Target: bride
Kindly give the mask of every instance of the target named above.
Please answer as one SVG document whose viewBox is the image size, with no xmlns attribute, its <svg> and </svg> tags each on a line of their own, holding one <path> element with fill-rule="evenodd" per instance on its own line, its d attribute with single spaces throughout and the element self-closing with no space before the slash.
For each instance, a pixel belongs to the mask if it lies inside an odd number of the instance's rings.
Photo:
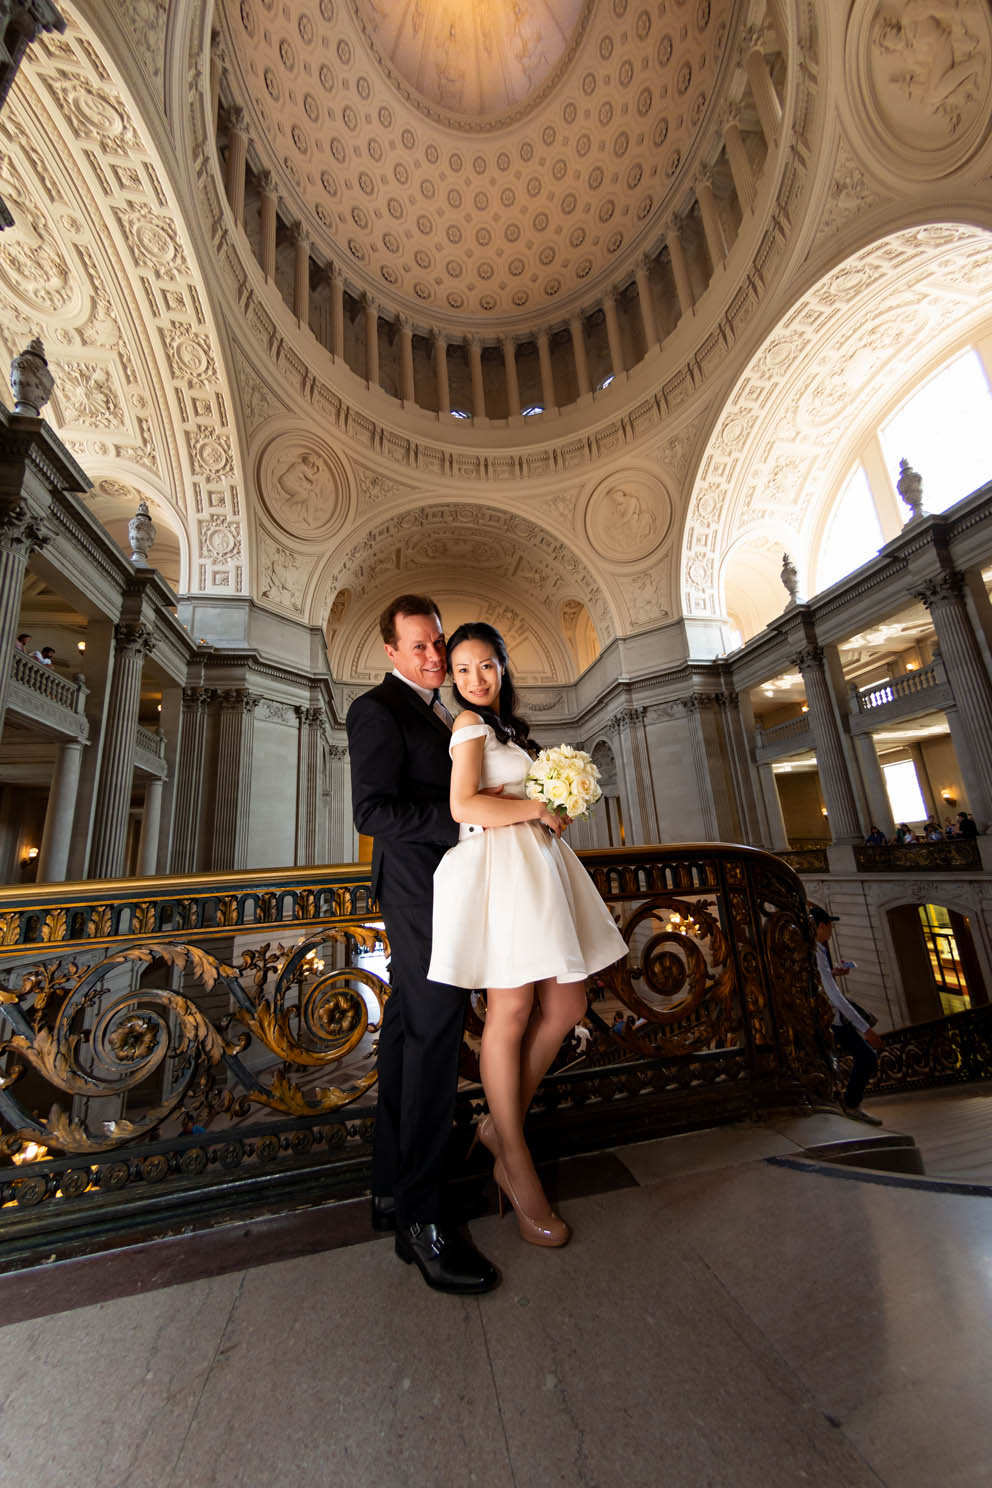
<svg viewBox="0 0 992 1488">
<path fill-rule="evenodd" d="M 566 821 L 524 794 L 524 780 L 537 749 L 520 715 L 503 639 L 494 627 L 480 621 L 459 627 L 448 641 L 448 662 L 460 711 L 452 727 L 450 809 L 460 826 L 459 843 L 445 854 L 434 876 L 433 951 L 428 978 L 456 986 L 488 989 L 480 1059 L 481 1075 L 490 1113 L 477 1126 L 477 1136 L 493 1155 L 496 1185 L 515 1209 L 522 1238 L 537 1245 L 561 1246 L 569 1239 L 569 1226 L 551 1209 L 524 1138 L 523 1121 L 531 1101 L 564 1038 L 586 1013 L 585 977 L 624 956 L 628 948 L 588 876 L 570 848 L 559 840 Z M 501 786 L 499 795 L 481 793 Z"/>
</svg>

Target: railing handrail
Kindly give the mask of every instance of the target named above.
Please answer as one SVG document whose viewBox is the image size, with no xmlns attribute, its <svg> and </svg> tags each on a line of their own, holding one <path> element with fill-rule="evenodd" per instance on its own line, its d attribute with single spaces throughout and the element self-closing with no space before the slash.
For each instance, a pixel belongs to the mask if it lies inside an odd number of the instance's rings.
<svg viewBox="0 0 992 1488">
<path fill-rule="evenodd" d="M 807 713 L 802 713 L 795 717 L 770 726 L 758 725 L 756 731 L 759 743 L 762 741 L 806 732 L 810 727 L 809 717 Z"/>
<path fill-rule="evenodd" d="M 138 723 L 136 727 L 136 743 L 138 747 L 160 758 L 164 756 L 165 746 L 165 739 L 160 730 L 149 729 Z"/>
</svg>

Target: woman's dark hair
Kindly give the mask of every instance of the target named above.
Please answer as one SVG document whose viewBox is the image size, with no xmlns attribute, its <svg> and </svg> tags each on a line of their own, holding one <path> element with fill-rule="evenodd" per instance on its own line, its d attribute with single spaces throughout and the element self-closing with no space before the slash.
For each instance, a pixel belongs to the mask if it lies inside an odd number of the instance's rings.
<svg viewBox="0 0 992 1488">
<path fill-rule="evenodd" d="M 462 708 L 478 713 L 484 722 L 492 726 L 500 743 L 513 742 L 535 756 L 540 749 L 530 737 L 528 725 L 517 711 L 519 704 L 509 667 L 506 646 L 500 633 L 492 626 L 484 622 L 471 622 L 459 626 L 447 641 L 448 666 L 453 675 L 452 656 L 454 651 L 462 642 L 476 640 L 492 646 L 495 655 L 500 664 L 502 674 L 498 699 L 498 711 L 469 702 L 462 697 L 456 686 L 453 687 L 454 697 Z"/>
</svg>

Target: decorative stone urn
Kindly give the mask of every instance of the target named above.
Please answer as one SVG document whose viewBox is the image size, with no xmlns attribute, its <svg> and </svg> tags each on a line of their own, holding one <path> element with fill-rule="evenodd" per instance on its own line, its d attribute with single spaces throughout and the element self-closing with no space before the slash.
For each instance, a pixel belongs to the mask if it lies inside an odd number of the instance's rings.
<svg viewBox="0 0 992 1488">
<path fill-rule="evenodd" d="M 798 602 L 799 582 L 797 569 L 787 551 L 783 556 L 783 563 L 780 578 L 789 596 L 788 604 L 794 604 Z"/>
<path fill-rule="evenodd" d="M 922 490 L 923 486 L 922 478 L 918 472 L 910 466 L 906 459 L 902 458 L 899 465 L 900 475 L 896 484 L 900 497 L 911 511 L 905 526 L 919 519 L 924 515 Z"/>
<path fill-rule="evenodd" d="M 151 519 L 147 502 L 142 498 L 135 515 L 130 521 L 128 529 L 131 548 L 131 561 L 134 566 L 144 568 L 152 567 L 147 560 L 147 555 L 156 540 L 157 530 Z"/>
<path fill-rule="evenodd" d="M 42 342 L 35 337 L 24 350 L 11 361 L 10 384 L 15 400 L 15 414 L 39 417 L 41 410 L 49 400 L 54 386 L 54 379 L 48 367 Z"/>
</svg>

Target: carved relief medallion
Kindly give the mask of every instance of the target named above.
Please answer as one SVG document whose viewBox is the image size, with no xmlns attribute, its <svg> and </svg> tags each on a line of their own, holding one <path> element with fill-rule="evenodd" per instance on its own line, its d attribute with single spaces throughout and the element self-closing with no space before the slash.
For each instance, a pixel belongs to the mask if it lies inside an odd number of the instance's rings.
<svg viewBox="0 0 992 1488">
<path fill-rule="evenodd" d="M 346 473 L 340 460 L 330 450 L 311 439 L 304 442 L 294 436 L 279 436 L 268 444 L 260 456 L 257 471 L 258 488 L 265 510 L 284 532 L 298 539 L 321 540 L 333 534 L 342 524 L 348 509 L 348 485 Z"/>
<path fill-rule="evenodd" d="M 640 562 L 660 547 L 668 534 L 672 518 L 672 502 L 665 487 L 658 477 L 642 470 L 627 470 L 607 478 L 594 489 L 586 506 L 584 520 L 586 536 L 597 553 L 614 562 Z"/>
</svg>

